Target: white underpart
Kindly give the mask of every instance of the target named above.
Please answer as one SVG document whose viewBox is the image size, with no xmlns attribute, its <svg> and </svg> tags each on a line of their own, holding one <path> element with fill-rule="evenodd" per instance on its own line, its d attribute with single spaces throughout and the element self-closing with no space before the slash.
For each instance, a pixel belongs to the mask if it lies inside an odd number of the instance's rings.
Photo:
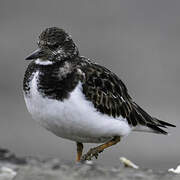
<svg viewBox="0 0 180 180">
<path fill-rule="evenodd" d="M 69 98 L 64 100 L 63 102 L 55 100 L 42 97 L 40 93 L 37 90 L 37 86 L 38 76 L 39 72 L 35 72 L 33 76 L 32 80 L 30 84 L 30 95 L 25 95 L 25 100 L 28 110 L 31 114 L 33 118 L 37 121 L 44 127 L 55 134 L 60 137 L 65 138 L 72 140 L 81 142 L 85 142 L 98 143 L 106 141 L 110 139 L 114 136 L 124 136 L 130 133 L 131 129 L 126 120 L 121 117 L 117 118 L 110 117 L 102 114 L 96 110 L 91 102 L 86 100 L 84 95 L 82 93 L 82 87 L 80 82 L 77 87 L 71 93 Z"/>
<path fill-rule="evenodd" d="M 44 60 L 38 59 L 34 61 L 36 62 L 34 63 L 41 65 L 48 65 L 53 64 L 53 62 L 48 60 Z"/>
</svg>

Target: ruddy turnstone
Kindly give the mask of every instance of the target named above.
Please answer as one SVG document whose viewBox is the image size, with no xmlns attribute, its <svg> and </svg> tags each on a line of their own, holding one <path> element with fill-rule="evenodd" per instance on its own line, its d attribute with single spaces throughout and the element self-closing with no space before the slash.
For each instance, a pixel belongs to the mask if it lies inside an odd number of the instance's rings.
<svg viewBox="0 0 180 180">
<path fill-rule="evenodd" d="M 77 161 L 91 159 L 93 156 L 97 158 L 98 154 L 107 148 L 119 142 L 123 136 L 127 135 L 132 131 L 141 131 L 152 132 L 162 134 L 168 134 L 165 130 L 161 129 L 168 126 L 175 127 L 174 125 L 160 120 L 151 116 L 135 103 L 128 93 L 128 91 L 124 83 L 120 80 L 118 76 L 106 68 L 96 63 L 85 57 L 80 56 L 78 49 L 71 37 L 62 29 L 55 27 L 45 29 L 40 35 L 38 43 L 38 49 L 25 59 L 28 60 L 32 60 L 25 73 L 23 87 L 24 96 L 27 108 L 33 118 L 49 131 L 60 137 L 75 141 L 77 144 Z M 92 149 L 91 149 L 82 157 L 83 143 L 105 143 Z"/>
</svg>

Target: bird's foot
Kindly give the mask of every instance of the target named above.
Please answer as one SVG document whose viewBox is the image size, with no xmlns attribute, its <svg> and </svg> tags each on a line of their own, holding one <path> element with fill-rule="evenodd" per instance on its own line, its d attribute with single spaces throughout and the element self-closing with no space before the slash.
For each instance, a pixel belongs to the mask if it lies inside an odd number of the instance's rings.
<svg viewBox="0 0 180 180">
<path fill-rule="evenodd" d="M 97 147 L 93 148 L 91 148 L 88 152 L 81 157 L 81 161 L 91 160 L 94 156 L 96 159 L 97 159 L 99 155 L 99 153 L 103 152 L 103 150 L 102 150 Z"/>
<path fill-rule="evenodd" d="M 119 136 L 115 136 L 112 140 L 108 141 L 108 142 L 94 148 L 91 148 L 86 154 L 81 157 L 81 162 L 88 160 L 91 160 L 94 156 L 97 160 L 99 153 L 100 153 L 104 151 L 104 149 L 105 149 L 112 146 L 113 145 L 117 144 L 120 140 L 120 137 Z"/>
</svg>

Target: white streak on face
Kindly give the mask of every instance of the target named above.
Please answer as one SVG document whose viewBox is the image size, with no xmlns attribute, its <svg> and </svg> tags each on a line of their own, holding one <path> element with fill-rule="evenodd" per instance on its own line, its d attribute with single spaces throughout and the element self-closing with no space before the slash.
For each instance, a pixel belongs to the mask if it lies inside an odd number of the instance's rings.
<svg viewBox="0 0 180 180">
<path fill-rule="evenodd" d="M 43 65 L 50 65 L 54 63 L 52 61 L 46 60 L 37 59 L 35 62 L 36 64 Z"/>
</svg>

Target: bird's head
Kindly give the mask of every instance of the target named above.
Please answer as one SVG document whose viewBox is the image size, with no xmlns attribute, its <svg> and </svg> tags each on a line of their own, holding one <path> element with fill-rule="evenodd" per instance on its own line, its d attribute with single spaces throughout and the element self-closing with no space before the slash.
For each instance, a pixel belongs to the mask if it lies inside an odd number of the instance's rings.
<svg viewBox="0 0 180 180">
<path fill-rule="evenodd" d="M 66 58 L 72 58 L 79 55 L 78 49 L 77 48 L 71 37 L 62 29 L 56 27 L 53 27 L 45 29 L 41 34 L 40 33 L 38 44 L 38 49 L 33 52 L 32 54 L 27 57 L 26 56 L 26 60 L 32 60 L 37 59 L 41 61 L 42 62 L 50 61 L 51 62 L 55 61 L 54 62 L 62 60 Z"/>
</svg>

